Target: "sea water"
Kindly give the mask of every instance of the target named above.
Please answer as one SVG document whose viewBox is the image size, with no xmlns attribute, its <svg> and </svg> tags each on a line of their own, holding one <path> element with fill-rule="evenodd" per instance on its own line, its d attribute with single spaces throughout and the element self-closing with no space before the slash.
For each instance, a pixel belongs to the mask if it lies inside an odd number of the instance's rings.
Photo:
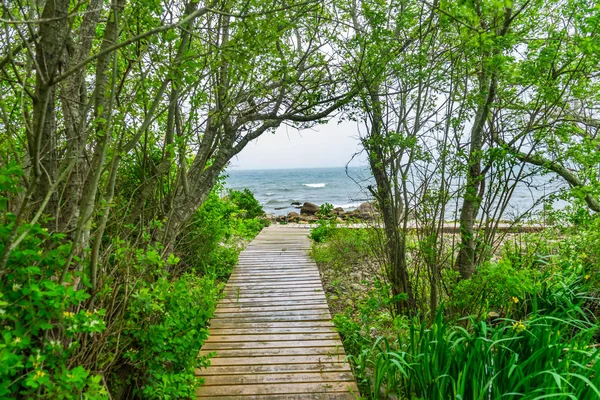
<svg viewBox="0 0 600 400">
<path fill-rule="evenodd" d="M 341 207 L 346 211 L 356 209 L 362 202 L 373 201 L 373 198 L 367 187 L 373 184 L 373 180 L 367 167 L 335 168 L 268 169 L 262 170 L 245 170 L 233 169 L 227 170 L 226 188 L 241 190 L 247 188 L 253 192 L 267 214 L 284 215 L 291 211 L 299 212 L 299 206 L 291 204 L 309 202 L 319 205 L 327 202 L 336 207 Z M 562 189 L 566 184 L 550 175 L 536 175 L 524 182 L 518 183 L 502 218 L 511 219 L 532 208 L 538 211 L 543 207 L 537 201 Z M 447 208 L 445 219 L 452 220 L 457 219 L 460 208 L 460 195 Z M 566 203 L 559 201 L 554 203 L 555 208 L 562 208 Z M 460 187 L 461 183 L 457 181 L 453 186 Z"/>
<path fill-rule="evenodd" d="M 370 176 L 367 168 L 353 167 L 346 168 L 314 168 L 292 169 L 244 170 L 227 170 L 228 176 L 225 187 L 237 190 L 248 188 L 262 205 L 266 213 L 282 215 L 292 211 L 298 212 L 298 207 L 291 204 L 309 202 L 319 205 L 327 202 L 336 207 L 342 207 L 346 211 L 355 209 L 363 202 L 372 200 L 367 188 Z"/>
</svg>

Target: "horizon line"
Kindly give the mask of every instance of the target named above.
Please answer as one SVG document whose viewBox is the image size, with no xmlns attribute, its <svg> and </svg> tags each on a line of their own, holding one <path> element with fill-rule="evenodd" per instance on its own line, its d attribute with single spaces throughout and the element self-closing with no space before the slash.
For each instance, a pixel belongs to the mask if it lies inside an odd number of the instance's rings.
<svg viewBox="0 0 600 400">
<path fill-rule="evenodd" d="M 368 168 L 368 165 L 361 166 L 337 166 L 315 167 L 286 167 L 282 168 L 278 167 L 256 167 L 250 168 L 240 167 L 234 166 L 225 168 L 224 172 L 233 169 L 239 171 L 250 171 L 273 170 L 286 170 L 309 169 L 335 169 L 358 168 Z"/>
</svg>

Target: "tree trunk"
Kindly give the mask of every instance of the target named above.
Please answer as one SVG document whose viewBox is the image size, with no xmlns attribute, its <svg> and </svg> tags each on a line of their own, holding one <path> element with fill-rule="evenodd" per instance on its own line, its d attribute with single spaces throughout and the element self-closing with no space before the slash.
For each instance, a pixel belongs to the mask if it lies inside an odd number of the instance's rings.
<svg viewBox="0 0 600 400">
<path fill-rule="evenodd" d="M 59 72 L 60 64 L 65 47 L 69 28 L 67 16 L 69 11 L 69 0 L 46 1 L 39 26 L 39 40 L 36 46 L 36 64 L 38 68 L 35 85 L 35 98 L 33 106 L 33 137 L 29 149 L 34 173 L 32 184 L 36 185 L 33 200 L 37 206 L 42 203 L 55 180 L 58 172 L 56 147 L 57 141 L 57 126 L 55 108 L 55 98 L 56 90 L 52 80 Z M 57 196 L 53 195 L 47 209 L 51 215 L 56 215 L 57 203 Z"/>
<path fill-rule="evenodd" d="M 495 97 L 497 79 L 495 73 L 488 79 L 482 78 L 482 83 L 480 86 L 482 101 L 479 105 L 477 110 L 475 120 L 470 135 L 470 146 L 469 150 L 467 179 L 460 217 L 460 231 L 461 241 L 459 251 L 456 262 L 456 267 L 460 274 L 461 279 L 470 279 L 475 269 L 475 259 L 476 247 L 474 231 L 475 222 L 481 202 L 480 188 L 482 183 L 481 166 L 482 152 L 484 140 L 484 128 L 489 115 L 492 103 Z"/>
</svg>

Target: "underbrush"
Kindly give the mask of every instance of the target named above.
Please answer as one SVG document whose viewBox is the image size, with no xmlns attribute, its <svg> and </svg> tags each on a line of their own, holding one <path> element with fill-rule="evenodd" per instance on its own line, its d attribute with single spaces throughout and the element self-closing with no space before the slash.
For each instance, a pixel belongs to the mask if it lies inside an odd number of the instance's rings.
<svg viewBox="0 0 600 400">
<path fill-rule="evenodd" d="M 450 265 L 441 270 L 441 306 L 435 310 L 429 310 L 427 301 L 421 302 L 419 315 L 411 317 L 395 314 L 390 288 L 386 281 L 381 260 L 377 254 L 380 244 L 378 233 L 372 229 L 337 229 L 322 243 L 314 243 L 312 254 L 321 270 L 330 307 L 334 313 L 334 322 L 341 335 L 363 396 L 370 399 L 497 399 L 501 398 L 522 399 L 600 399 L 600 331 L 598 327 L 598 292 L 600 233 L 598 222 L 594 220 L 584 227 L 563 231 L 560 240 L 556 240 L 554 231 L 512 235 L 495 256 L 481 265 L 472 279 L 459 281 Z M 420 259 L 413 252 L 411 256 L 411 282 L 415 287 L 428 288 L 427 275 L 418 273 Z M 409 252 L 417 247 L 415 238 L 409 238 Z"/>
<path fill-rule="evenodd" d="M 10 254 L 5 269 L 0 272 L 0 398 L 93 399 L 123 398 L 164 399 L 191 398 L 200 381 L 195 375 L 196 369 L 207 365 L 208 359 L 197 355 L 207 336 L 208 322 L 214 312 L 223 284 L 218 283 L 228 277 L 245 242 L 252 239 L 266 224 L 256 213 L 256 202 L 249 192 L 233 193 L 222 199 L 216 189 L 198 211 L 172 252 L 167 251 L 152 235 L 162 227 L 162 221 L 154 221 L 138 234 L 122 237 L 110 230 L 104 239 L 111 251 L 106 257 L 97 291 L 92 292 L 85 263 L 78 263 L 60 280 L 71 246 L 64 234 L 52 234 L 38 224 L 22 225 L 15 234 L 23 240 Z M 5 210 L 0 216 L 0 255 L 12 232 L 15 216 Z M 18 172 L 0 171 L 0 207 L 7 191 L 14 191 Z"/>
</svg>

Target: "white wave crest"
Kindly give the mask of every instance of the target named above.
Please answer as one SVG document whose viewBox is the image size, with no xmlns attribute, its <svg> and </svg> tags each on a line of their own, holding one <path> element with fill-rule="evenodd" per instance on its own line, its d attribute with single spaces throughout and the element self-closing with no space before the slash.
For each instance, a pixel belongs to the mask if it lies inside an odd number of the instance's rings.
<svg viewBox="0 0 600 400">
<path fill-rule="evenodd" d="M 312 183 L 308 184 L 303 184 L 303 186 L 305 186 L 313 188 L 321 188 L 326 186 L 326 183 Z"/>
<path fill-rule="evenodd" d="M 338 208 L 339 207 L 344 209 L 345 210 L 351 209 L 355 209 L 359 207 L 361 203 L 359 202 L 357 203 L 352 203 L 339 205 L 333 204 L 334 208 Z"/>
</svg>

